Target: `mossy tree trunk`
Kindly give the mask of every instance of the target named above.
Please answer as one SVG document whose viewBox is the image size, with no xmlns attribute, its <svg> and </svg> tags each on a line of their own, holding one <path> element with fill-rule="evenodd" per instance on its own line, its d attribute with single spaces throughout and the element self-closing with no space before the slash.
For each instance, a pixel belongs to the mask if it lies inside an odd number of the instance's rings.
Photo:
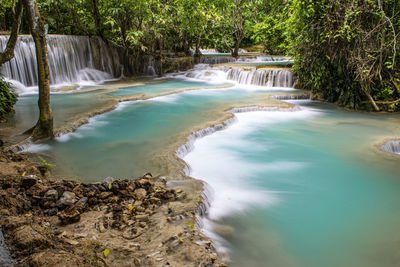
<svg viewBox="0 0 400 267">
<path fill-rule="evenodd" d="M 10 60 L 14 57 L 14 49 L 17 41 L 19 29 L 20 27 L 23 8 L 22 7 L 22 0 L 19 0 L 12 9 L 13 17 L 13 22 L 11 32 L 7 45 L 6 49 L 2 52 L 0 52 L 0 66 Z"/>
<path fill-rule="evenodd" d="M 23 0 L 25 9 L 26 9 L 28 22 L 36 47 L 36 52 L 38 72 L 38 76 L 39 98 L 38 102 L 40 114 L 37 124 L 33 129 L 32 136 L 34 140 L 51 138 L 54 136 L 53 131 L 53 117 L 50 102 L 50 77 L 47 53 L 47 48 L 46 31 L 45 26 L 41 18 L 37 5 L 36 0 Z"/>
</svg>

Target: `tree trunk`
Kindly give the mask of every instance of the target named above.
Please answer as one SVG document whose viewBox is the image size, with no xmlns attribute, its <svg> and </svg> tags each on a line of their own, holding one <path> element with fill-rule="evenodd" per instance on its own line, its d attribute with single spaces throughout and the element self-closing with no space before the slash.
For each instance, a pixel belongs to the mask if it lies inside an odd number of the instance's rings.
<svg viewBox="0 0 400 267">
<path fill-rule="evenodd" d="M 244 38 L 238 37 L 240 38 L 237 38 L 235 42 L 235 46 L 232 52 L 232 56 L 237 58 L 238 56 L 239 58 L 239 53 L 240 45 L 243 39 Z"/>
<path fill-rule="evenodd" d="M 235 57 L 239 57 L 239 54 L 240 44 L 241 43 L 237 42 L 235 44 L 234 50 L 233 48 L 232 56 Z"/>
<path fill-rule="evenodd" d="M 2 52 L 0 52 L 0 66 L 14 57 L 14 49 L 17 41 L 19 29 L 20 28 L 22 13 L 23 8 L 22 7 L 22 0 L 21 0 L 16 3 L 16 9 L 15 11 L 13 6 L 13 21 L 11 33 L 7 43 L 6 49 Z"/>
<path fill-rule="evenodd" d="M 196 42 L 195 52 L 194 57 L 195 57 L 199 58 L 201 55 L 200 47 L 201 39 L 201 34 L 199 34 L 199 35 Z"/>
<path fill-rule="evenodd" d="M 103 31 L 102 23 L 101 22 L 101 18 L 98 6 L 98 0 L 92 0 L 92 4 L 94 20 L 95 24 L 96 30 L 97 35 L 100 36 L 103 41 L 107 44 L 108 44 L 108 40 L 105 37 Z"/>
<path fill-rule="evenodd" d="M 47 53 L 47 48 L 46 31 L 37 6 L 36 0 L 23 0 L 27 14 L 27 18 L 30 30 L 34 40 L 36 49 L 37 64 L 38 70 L 38 76 L 39 98 L 38 102 L 40 114 L 37 124 L 33 129 L 32 136 L 33 140 L 52 138 L 54 136 L 53 131 L 53 117 L 50 102 L 50 77 Z"/>
</svg>

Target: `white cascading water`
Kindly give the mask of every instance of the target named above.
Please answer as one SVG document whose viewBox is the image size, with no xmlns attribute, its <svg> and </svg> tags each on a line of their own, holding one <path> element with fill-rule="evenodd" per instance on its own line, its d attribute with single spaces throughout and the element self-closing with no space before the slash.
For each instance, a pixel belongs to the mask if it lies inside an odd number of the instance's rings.
<svg viewBox="0 0 400 267">
<path fill-rule="evenodd" d="M 391 153 L 398 154 L 400 155 L 400 140 L 389 140 L 382 146 L 380 147 L 384 150 Z"/>
<path fill-rule="evenodd" d="M 203 64 L 220 64 L 227 63 L 236 62 L 236 59 L 230 56 L 202 56 L 200 59 L 200 63 Z"/>
<path fill-rule="evenodd" d="M 293 74 L 290 70 L 272 69 L 260 69 L 244 70 L 240 68 L 230 68 L 227 73 L 227 79 L 235 81 L 241 84 L 247 84 L 259 86 L 274 87 L 285 87 L 292 88 L 294 84 Z"/>
<path fill-rule="evenodd" d="M 95 58 L 93 51 L 93 45 L 89 37 L 81 36 L 69 36 L 51 35 L 47 37 L 48 49 L 48 56 L 51 80 L 51 85 L 75 84 L 79 84 L 87 82 L 93 82 L 98 83 L 112 78 L 116 75 L 113 65 L 113 58 L 104 42 L 100 41 L 96 42 L 96 50 L 100 54 Z M 34 42 L 32 36 L 21 36 L 18 39 L 15 49 L 15 57 L 0 68 L 0 73 L 9 80 L 18 82 L 26 87 L 37 86 L 37 74 L 36 55 Z M 0 51 L 4 50 L 6 46 L 8 38 L 7 36 L 0 36 Z"/>
<path fill-rule="evenodd" d="M 196 80 L 200 81 L 215 82 L 213 83 L 224 81 L 234 81 L 239 84 L 272 87 L 279 87 L 294 88 L 294 79 L 293 74 L 290 70 L 280 69 L 267 69 L 269 68 L 257 69 L 253 68 L 248 70 L 240 68 L 216 67 L 211 67 L 206 64 L 198 64 L 192 69 L 182 74 L 171 76 L 172 77 Z"/>
</svg>

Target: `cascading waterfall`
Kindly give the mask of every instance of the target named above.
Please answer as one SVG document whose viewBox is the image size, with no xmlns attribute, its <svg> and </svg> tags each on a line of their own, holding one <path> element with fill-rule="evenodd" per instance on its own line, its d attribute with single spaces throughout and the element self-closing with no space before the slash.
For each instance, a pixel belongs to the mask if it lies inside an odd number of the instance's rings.
<svg viewBox="0 0 400 267">
<path fill-rule="evenodd" d="M 384 150 L 388 152 L 396 154 L 400 154 L 400 140 L 389 140 L 382 146 L 380 147 Z"/>
<path fill-rule="evenodd" d="M 202 56 L 200 59 L 200 63 L 205 64 L 220 64 L 227 63 L 236 62 L 236 59 L 230 56 Z"/>
<path fill-rule="evenodd" d="M 294 79 L 293 74 L 290 70 L 280 69 L 266 69 L 268 68 L 258 69 L 253 68 L 249 69 L 221 67 L 211 67 L 206 64 L 198 64 L 193 69 L 188 71 L 183 74 L 174 76 L 177 77 L 188 78 L 210 82 L 220 81 L 223 80 L 234 81 L 240 84 L 273 87 L 282 87 L 293 88 L 294 84 Z"/>
<path fill-rule="evenodd" d="M 293 76 L 292 72 L 287 70 L 273 69 L 262 69 L 256 70 L 258 69 L 245 70 L 238 68 L 232 68 L 228 70 L 227 77 L 228 80 L 232 80 L 237 82 L 240 84 L 248 84 L 260 86 L 275 87 L 287 87 L 292 88 L 294 84 Z"/>
<path fill-rule="evenodd" d="M 281 100 L 309 100 L 311 99 L 311 95 L 309 94 L 297 94 L 293 95 L 280 95 L 272 96 L 270 97 L 276 99 Z"/>
<path fill-rule="evenodd" d="M 112 51 L 100 38 L 91 38 L 83 36 L 69 36 L 51 35 L 47 37 L 48 49 L 48 56 L 51 80 L 51 85 L 68 84 L 77 84 L 90 81 L 97 83 L 121 75 L 122 67 L 119 63 L 118 56 L 115 51 Z M 38 85 L 37 74 L 36 55 L 34 42 L 32 36 L 21 36 L 18 39 L 15 49 L 15 57 L 0 68 L 0 73 L 9 79 L 17 81 L 25 86 L 34 86 Z M 4 50 L 7 43 L 8 37 L 4 36 L 0 36 L 0 51 Z"/>
</svg>

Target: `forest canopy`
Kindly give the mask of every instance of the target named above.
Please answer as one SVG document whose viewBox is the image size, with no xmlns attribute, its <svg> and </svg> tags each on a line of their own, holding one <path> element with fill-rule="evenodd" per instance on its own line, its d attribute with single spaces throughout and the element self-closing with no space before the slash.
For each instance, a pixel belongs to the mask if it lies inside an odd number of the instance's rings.
<svg viewBox="0 0 400 267">
<path fill-rule="evenodd" d="M 50 34 L 99 35 L 103 40 L 113 42 L 123 47 L 132 55 L 145 54 L 156 55 L 164 51 L 186 55 L 200 55 L 200 48 L 216 48 L 222 52 L 231 52 L 233 56 L 238 56 L 239 47 L 269 54 L 279 54 L 290 55 L 295 59 L 294 69 L 299 79 L 298 87 L 312 90 L 316 98 L 322 99 L 355 109 L 368 109 L 392 111 L 400 110 L 399 38 L 400 26 L 400 0 L 347 0 L 333 1 L 323 0 L 317 1 L 303 0 L 102 0 L 37 0 L 38 6 Z M 3 0 L 0 10 L 0 31 L 10 31 L 12 19 L 11 11 L 13 0 Z M 21 33 L 29 33 L 28 21 L 22 18 Z"/>
</svg>

